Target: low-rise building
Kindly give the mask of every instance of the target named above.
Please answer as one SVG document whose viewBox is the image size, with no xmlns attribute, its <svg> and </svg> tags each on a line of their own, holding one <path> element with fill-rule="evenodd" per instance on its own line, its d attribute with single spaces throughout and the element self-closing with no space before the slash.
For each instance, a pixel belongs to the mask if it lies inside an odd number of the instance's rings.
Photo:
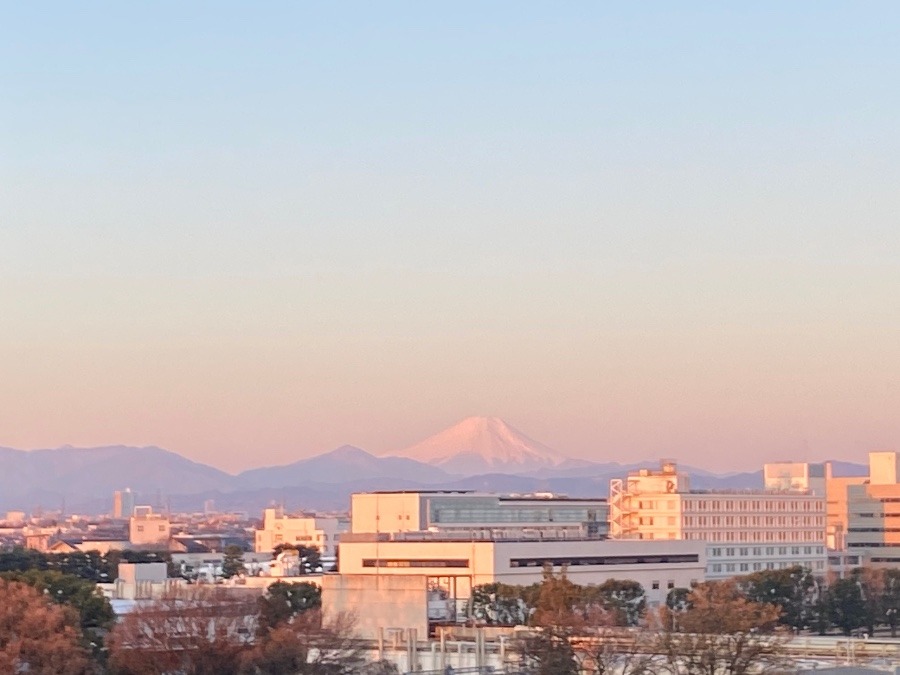
<svg viewBox="0 0 900 675">
<path fill-rule="evenodd" d="M 426 575 L 432 587 L 441 590 L 452 600 L 466 602 L 474 586 L 497 582 L 515 585 L 529 585 L 540 582 L 548 570 L 558 574 L 563 573 L 574 583 L 582 585 L 599 584 L 611 579 L 636 581 L 644 587 L 649 605 L 654 606 L 664 602 L 669 590 L 677 587 L 686 588 L 704 579 L 706 564 L 706 547 L 702 542 L 684 541 L 622 541 L 561 538 L 521 539 L 482 538 L 476 539 L 431 532 L 354 533 L 346 534 L 341 544 L 340 571 L 341 575 Z"/>
<path fill-rule="evenodd" d="M 291 544 L 317 548 L 323 557 L 334 557 L 342 534 L 347 528 L 346 520 L 336 517 L 308 516 L 285 516 L 282 508 L 269 508 L 264 511 L 262 527 L 255 532 L 255 552 L 272 552 L 278 545 Z"/>
<path fill-rule="evenodd" d="M 129 542 L 132 548 L 167 548 L 171 535 L 171 523 L 166 515 L 154 513 L 151 506 L 135 506 L 129 521 Z"/>
</svg>

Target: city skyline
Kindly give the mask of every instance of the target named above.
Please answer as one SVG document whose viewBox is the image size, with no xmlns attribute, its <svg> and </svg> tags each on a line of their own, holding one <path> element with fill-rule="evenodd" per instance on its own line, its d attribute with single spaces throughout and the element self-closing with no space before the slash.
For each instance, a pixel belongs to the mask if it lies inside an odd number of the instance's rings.
<svg viewBox="0 0 900 675">
<path fill-rule="evenodd" d="M 715 470 L 740 470 L 781 459 L 862 461 L 869 450 L 900 449 L 900 323 L 898 131 L 900 56 L 892 30 L 900 10 L 892 3 L 846 4 L 665 7 L 546 6 L 523 3 L 344 8 L 278 2 L 249 10 L 236 3 L 111 6 L 54 4 L 8 6 L 0 26 L 0 145 L 0 382 L 0 445 L 21 448 L 153 444 L 228 470 L 288 462 L 351 443 L 377 455 L 405 447 L 471 414 L 499 416 L 562 453 L 595 461 L 666 456 Z"/>
</svg>

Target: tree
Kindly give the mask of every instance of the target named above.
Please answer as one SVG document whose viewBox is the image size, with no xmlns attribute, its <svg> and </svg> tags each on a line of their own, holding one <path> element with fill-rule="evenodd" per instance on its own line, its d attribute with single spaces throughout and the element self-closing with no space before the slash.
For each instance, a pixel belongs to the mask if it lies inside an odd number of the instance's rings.
<svg viewBox="0 0 900 675">
<path fill-rule="evenodd" d="M 582 672 L 598 675 L 654 675 L 658 670 L 654 661 L 652 642 L 648 633 L 631 631 L 615 625 L 590 625 L 582 636 L 571 639 Z M 604 614 L 605 619 L 616 620 L 612 615 Z"/>
<path fill-rule="evenodd" d="M 231 545 L 224 548 L 224 556 L 222 566 L 222 577 L 228 579 L 244 573 L 246 569 L 243 562 L 243 549 L 239 546 Z"/>
<path fill-rule="evenodd" d="M 313 609 L 321 609 L 321 589 L 314 584 L 306 582 L 292 583 L 279 581 L 270 585 L 264 595 L 258 599 L 259 617 L 259 634 L 264 635 L 273 629 L 289 621 L 302 612 Z"/>
<path fill-rule="evenodd" d="M 897 637 L 897 627 L 900 622 L 900 569 L 893 568 L 884 570 L 882 602 L 881 601 L 883 622 L 890 627 L 892 637 Z"/>
<path fill-rule="evenodd" d="M 468 614 L 479 623 L 508 626 L 523 625 L 527 622 L 530 611 L 522 596 L 523 588 L 501 583 L 491 583 L 473 587 Z"/>
<path fill-rule="evenodd" d="M 254 648 L 242 656 L 242 672 L 255 675 L 282 675 L 288 673 L 295 675 L 354 675 L 362 671 L 365 661 L 365 654 L 353 631 L 355 621 L 351 615 L 339 614 L 326 623 L 319 610 L 310 610 L 296 615 L 293 619 L 274 628 Z"/>
<path fill-rule="evenodd" d="M 115 675 L 149 675 L 176 671 L 184 675 L 238 675 L 241 671 L 241 657 L 249 649 L 257 622 L 255 600 L 244 591 L 219 587 L 195 586 L 179 590 L 161 599 L 144 603 L 123 618 L 109 636 L 109 670 Z"/>
<path fill-rule="evenodd" d="M 576 609 L 583 598 L 580 587 L 568 580 L 564 571 L 556 577 L 550 568 L 545 568 L 543 580 L 537 589 L 537 596 L 534 600 L 535 609 L 530 620 L 535 630 L 519 641 L 519 649 L 528 672 L 538 675 L 576 675 L 578 671 L 575 651 L 571 642 L 571 637 L 584 627 L 584 614 Z"/>
<path fill-rule="evenodd" d="M 857 575 L 853 574 L 849 577 L 836 580 L 828 588 L 828 601 L 831 623 L 842 630 L 844 634 L 849 636 L 853 631 L 867 625 L 869 620 L 867 604 L 864 595 L 862 584 Z"/>
<path fill-rule="evenodd" d="M 51 603 L 41 592 L 26 584 L 19 582 L 0 580 L 0 673 L 27 673 L 37 675 L 87 675 L 92 669 L 87 653 L 80 644 L 80 632 L 77 627 L 77 618 L 73 610 Z"/>
<path fill-rule="evenodd" d="M 297 544 L 286 543 L 277 545 L 273 551 L 273 556 L 276 557 L 281 553 L 287 551 L 296 551 L 299 559 L 299 574 L 312 574 L 318 572 L 322 566 L 320 553 L 318 548 Z"/>
<path fill-rule="evenodd" d="M 611 625 L 620 626 L 637 626 L 642 619 L 646 608 L 646 598 L 644 589 L 638 582 L 627 580 L 609 579 L 598 586 L 585 588 L 585 599 L 588 605 L 598 608 L 609 616 Z"/>
<path fill-rule="evenodd" d="M 571 642 L 572 630 L 564 626 L 556 625 L 547 625 L 537 629 L 520 641 L 519 648 L 527 672 L 536 675 L 577 675 L 579 671 L 577 663 L 575 650 Z"/>
<path fill-rule="evenodd" d="M 775 570 L 765 570 L 753 573 L 739 579 L 739 586 L 748 599 L 777 606 L 781 609 L 780 623 L 796 630 L 807 628 L 813 617 L 814 605 L 818 595 L 817 583 L 810 570 L 800 566 L 795 566 L 790 568 Z"/>
<path fill-rule="evenodd" d="M 81 631 L 85 632 L 96 629 L 109 629 L 115 620 L 115 616 L 110 604 L 95 583 L 72 575 L 50 570 L 40 570 L 34 569 L 26 572 L 8 572 L 0 574 L 3 579 L 24 583 L 33 587 L 57 603 L 70 606 L 79 614 Z"/>
<path fill-rule="evenodd" d="M 743 597 L 735 580 L 697 584 L 688 595 L 686 607 L 679 611 L 665 607 L 660 610 L 658 621 L 659 632 L 654 649 L 665 658 L 667 669 L 675 675 L 744 675 L 751 672 L 776 672 L 783 664 L 783 639 L 773 632 L 780 615 L 780 610 L 771 604 L 754 602 Z"/>
</svg>

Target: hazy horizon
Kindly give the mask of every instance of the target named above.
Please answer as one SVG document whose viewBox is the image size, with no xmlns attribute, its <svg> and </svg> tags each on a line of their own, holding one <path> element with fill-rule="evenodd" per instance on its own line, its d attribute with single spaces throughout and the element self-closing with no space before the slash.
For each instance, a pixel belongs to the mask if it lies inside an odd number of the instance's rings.
<svg viewBox="0 0 900 675">
<path fill-rule="evenodd" d="M 346 447 L 354 447 L 376 456 L 389 457 L 408 457 L 404 452 L 408 447 L 390 448 L 379 452 L 351 443 L 343 443 L 333 447 L 309 452 L 302 452 L 283 461 L 275 462 L 257 461 L 230 467 L 219 464 L 214 460 L 206 461 L 195 458 L 177 448 L 165 447 L 155 444 L 136 446 L 124 443 L 107 443 L 90 446 L 78 446 L 69 444 L 53 447 L 14 448 L 0 442 L 0 449 L 13 449 L 27 452 L 70 449 L 77 450 L 105 447 L 132 447 L 137 449 L 151 447 L 173 452 L 193 461 L 202 463 L 232 474 L 237 474 L 247 470 L 291 463 L 328 453 Z M 684 462 L 681 458 L 663 454 L 658 456 L 624 457 L 620 453 L 607 456 L 596 456 L 590 459 L 599 463 L 616 462 L 625 465 L 644 463 L 649 468 L 654 468 L 660 461 L 674 459 L 682 466 L 692 466 L 722 474 L 761 471 L 763 462 L 742 467 L 725 464 L 720 468 L 713 464 Z M 859 458 L 782 456 L 772 458 L 765 461 L 808 461 L 812 462 L 839 461 L 867 465 L 868 457 L 864 456 Z M 445 428 L 436 430 L 428 438 L 445 432 L 470 418 L 459 420 Z M 539 445 L 543 445 L 543 440 L 530 437 L 526 430 L 510 425 L 516 430 L 526 435 Z M 563 451 L 559 453 L 569 459 L 585 459 L 576 457 Z M 256 456 L 249 452 L 241 456 L 248 458 Z M 417 439 L 417 444 L 428 439 L 424 438 Z M 495 470 L 502 473 L 507 469 L 499 468 Z M 467 449 L 460 445 L 459 452 Z M 559 451 L 551 445 L 550 450 Z"/>
<path fill-rule="evenodd" d="M 326 6 L 306 3 L 52 3 L 12 3 L 0 23 L 0 214 L 0 444 L 20 448 L 122 444 L 156 445 L 227 470 L 285 463 L 351 443 L 375 454 L 408 446 L 469 415 L 497 415 L 550 447 L 577 458 L 668 457 L 714 470 L 747 470 L 777 459 L 863 461 L 869 449 L 900 449 L 900 270 L 900 173 L 899 6 L 893 3 L 557 5 L 524 2 Z"/>
</svg>

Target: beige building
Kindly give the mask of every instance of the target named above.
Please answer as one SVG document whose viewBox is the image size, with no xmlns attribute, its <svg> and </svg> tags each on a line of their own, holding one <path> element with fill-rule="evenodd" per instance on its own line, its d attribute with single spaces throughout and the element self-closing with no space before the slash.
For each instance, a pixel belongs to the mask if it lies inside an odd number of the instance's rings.
<svg viewBox="0 0 900 675">
<path fill-rule="evenodd" d="M 844 542 L 847 553 L 859 558 L 859 563 L 877 566 L 897 566 L 900 562 L 900 455 L 895 452 L 870 452 L 869 457 L 869 479 L 848 484 L 839 489 L 835 486 L 836 501 L 845 500 L 846 533 Z"/>
<path fill-rule="evenodd" d="M 650 606 L 664 602 L 668 591 L 675 587 L 688 588 L 692 583 L 703 581 L 706 565 L 704 543 L 688 541 L 625 541 L 574 539 L 505 540 L 484 538 L 476 540 L 429 532 L 390 534 L 346 534 L 341 544 L 340 575 L 369 575 L 386 576 L 426 575 L 433 588 L 441 589 L 450 598 L 460 601 L 469 599 L 473 586 L 496 582 L 518 585 L 528 585 L 540 582 L 546 568 L 565 574 L 574 583 L 584 585 L 602 583 L 610 579 L 635 580 L 643 586 Z"/>
<path fill-rule="evenodd" d="M 171 524 L 167 516 L 154 513 L 150 506 L 135 506 L 129 521 L 129 542 L 132 548 L 168 548 L 169 541 L 171 536 Z"/>
<path fill-rule="evenodd" d="M 605 500 L 572 498 L 546 493 L 530 495 L 501 495 L 464 491 L 387 492 L 358 493 L 351 496 L 351 533 L 391 533 L 428 531 L 503 538 L 522 537 L 539 537 L 603 539 L 608 535 L 608 506 Z"/>
<path fill-rule="evenodd" d="M 778 462 L 774 463 L 765 463 L 763 471 L 765 489 L 784 492 L 793 491 L 808 491 L 820 497 L 825 496 L 828 481 L 832 478 L 830 462 L 820 463 L 796 462 Z"/>
<path fill-rule="evenodd" d="M 704 542 L 706 546 L 706 577 L 710 579 L 723 578 L 764 570 L 801 565 L 819 573 L 824 573 L 826 560 L 825 539 L 825 496 L 807 487 L 748 491 L 691 491 L 689 475 L 678 470 L 674 462 L 664 461 L 659 470 L 643 469 L 630 473 L 625 480 L 617 479 L 610 483 L 610 534 L 615 539 L 680 540 Z M 785 464 L 769 472 L 773 479 L 784 477 Z"/>
<path fill-rule="evenodd" d="M 281 508 L 269 508 L 264 511 L 262 527 L 255 532 L 255 552 L 271 552 L 280 544 L 296 544 L 317 548 L 323 557 L 334 557 L 342 534 L 347 528 L 346 521 L 336 517 L 304 516 L 300 517 L 286 516 Z"/>
<path fill-rule="evenodd" d="M 831 550 L 844 550 L 847 546 L 846 538 L 849 525 L 848 518 L 848 488 L 868 483 L 868 477 L 830 477 L 827 483 L 826 502 L 826 540 L 827 548 Z"/>
</svg>

